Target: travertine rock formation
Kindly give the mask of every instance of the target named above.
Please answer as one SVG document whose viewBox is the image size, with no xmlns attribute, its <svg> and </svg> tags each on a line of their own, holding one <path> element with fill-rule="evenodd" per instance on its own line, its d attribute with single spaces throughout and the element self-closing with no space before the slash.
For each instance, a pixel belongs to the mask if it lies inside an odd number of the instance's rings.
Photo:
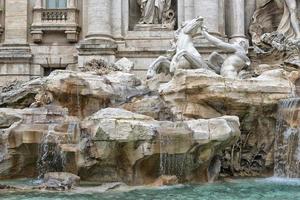
<svg viewBox="0 0 300 200">
<path fill-rule="evenodd" d="M 281 69 L 261 71 L 259 77 L 244 79 L 233 79 L 225 78 L 208 69 L 177 69 L 171 81 L 151 90 L 144 85 L 135 75 L 117 71 L 111 71 L 103 76 L 94 72 L 56 71 L 44 78 L 33 80 L 2 94 L 0 116 L 1 135 L 0 140 L 0 178 L 44 176 L 48 171 L 69 172 L 79 175 L 83 180 L 95 180 L 103 182 L 125 182 L 129 184 L 150 184 L 162 175 L 176 176 L 180 182 L 205 181 L 212 181 L 218 178 L 218 174 L 226 175 L 259 175 L 267 172 L 273 167 L 273 144 L 275 132 L 275 115 L 277 102 L 295 92 L 295 84 L 300 73 L 289 73 Z"/>
<path fill-rule="evenodd" d="M 141 84 L 141 80 L 132 74 L 125 73 L 117 71 L 114 73 L 100 76 L 92 72 L 78 72 L 63 70 L 57 70 L 47 77 L 46 78 L 38 79 L 25 83 L 16 89 L 5 93 L 1 93 L 0 106 L 5 107 L 24 108 L 29 106 L 36 101 L 36 95 L 41 96 L 40 93 L 50 92 L 51 96 L 51 101 L 56 105 L 60 105 L 68 108 L 68 112 L 72 115 L 88 116 L 102 108 L 119 105 L 130 100 L 133 97 L 141 96 L 149 92 L 147 88 Z"/>
<path fill-rule="evenodd" d="M 157 121 L 150 117 L 119 109 L 106 108 L 83 120 L 82 127 L 86 135 L 85 137 L 86 143 L 81 148 L 83 159 L 80 164 L 79 175 L 84 178 L 91 180 L 97 180 L 108 181 L 113 178 L 117 181 L 124 181 L 128 183 L 142 184 L 154 182 L 160 175 L 162 169 L 166 174 L 175 175 L 182 181 L 207 181 L 207 170 L 211 160 L 220 150 L 236 141 L 240 134 L 239 127 L 239 121 L 237 117 L 224 116 L 224 117 L 206 120 L 191 120 L 179 122 Z M 106 174 L 101 173 L 101 169 L 105 169 Z"/>
<path fill-rule="evenodd" d="M 171 81 L 161 86 L 159 90 L 164 100 L 171 105 L 173 112 L 179 117 L 204 118 L 218 117 L 221 113 L 242 114 L 248 112 L 249 107 L 264 107 L 275 106 L 280 99 L 285 98 L 292 94 L 295 88 L 292 82 L 289 81 L 283 70 L 279 70 L 267 71 L 257 78 L 245 79 L 228 79 L 204 69 L 199 69 L 197 70 L 178 70 L 177 72 Z"/>
<path fill-rule="evenodd" d="M 3 94 L 5 98 L 2 105 L 8 107 L 6 99 L 10 99 L 17 107 L 20 97 L 26 102 L 19 108 L 0 108 L 1 136 L 0 145 L 1 149 L 0 172 L 0 178 L 44 176 L 47 172 L 64 171 L 77 174 L 84 180 L 95 180 L 104 182 L 121 181 L 130 184 L 150 184 L 162 175 L 176 175 L 180 182 L 193 181 L 208 181 L 209 177 L 218 175 L 218 170 L 213 174 L 207 172 L 214 167 L 216 154 L 221 154 L 223 150 L 236 142 L 240 135 L 239 124 L 239 118 L 232 116 L 226 116 L 209 119 L 188 119 L 180 122 L 170 111 L 166 102 L 157 95 L 155 91 L 151 93 L 134 75 L 116 71 L 100 76 L 89 72 L 55 71 L 48 77 L 36 80 L 40 84 L 24 83 L 20 88 Z M 28 88 L 32 88 L 30 95 L 26 92 Z M 127 109 L 134 112 L 127 111 L 121 108 Z M 116 108 L 106 108 L 112 106 Z"/>
<path fill-rule="evenodd" d="M 197 70 L 178 70 L 171 81 L 161 86 L 159 90 L 162 97 L 168 104 L 174 115 L 181 119 L 197 118 L 207 118 L 218 117 L 221 115 L 234 115 L 239 116 L 241 124 L 241 130 L 242 134 L 240 139 L 233 147 L 228 149 L 222 158 L 224 170 L 227 175 L 247 176 L 258 175 L 265 173 L 273 173 L 273 152 L 276 122 L 276 109 L 278 101 L 283 98 L 287 98 L 294 92 L 295 88 L 294 83 L 287 77 L 291 77 L 283 70 L 270 70 L 262 73 L 259 77 L 241 80 L 242 79 L 228 79 L 209 71 L 202 69 Z"/>
</svg>

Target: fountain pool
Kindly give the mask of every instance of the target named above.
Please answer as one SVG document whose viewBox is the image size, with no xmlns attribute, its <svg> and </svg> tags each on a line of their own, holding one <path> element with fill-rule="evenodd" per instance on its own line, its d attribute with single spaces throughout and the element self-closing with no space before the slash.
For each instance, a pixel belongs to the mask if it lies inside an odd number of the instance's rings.
<svg viewBox="0 0 300 200">
<path fill-rule="evenodd" d="M 3 200 L 30 200 L 70 200 L 68 199 L 77 200 L 119 200 L 117 199 L 126 200 L 158 200 L 162 199 L 167 200 L 215 200 L 238 200 L 242 199 L 251 200 L 258 200 L 295 199 L 300 199 L 300 179 L 265 178 L 267 179 L 254 179 L 232 180 L 212 184 L 167 186 L 159 188 L 147 187 L 142 187 L 126 189 L 121 191 L 115 191 L 103 193 L 99 193 L 96 188 L 90 188 L 84 187 L 72 192 L 42 192 L 38 191 L 34 192 L 13 192 L 4 191 L 0 192 L 0 199 Z"/>
</svg>

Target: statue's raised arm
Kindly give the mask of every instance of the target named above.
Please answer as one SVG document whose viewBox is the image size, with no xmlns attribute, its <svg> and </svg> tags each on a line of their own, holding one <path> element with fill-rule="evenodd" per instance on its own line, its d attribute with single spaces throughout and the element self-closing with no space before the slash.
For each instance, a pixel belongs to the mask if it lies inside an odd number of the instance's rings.
<svg viewBox="0 0 300 200">
<path fill-rule="evenodd" d="M 236 51 L 236 49 L 234 45 L 227 43 L 209 34 L 205 28 L 202 31 L 202 33 L 205 38 L 216 46 L 222 49 L 228 50 L 231 51 Z"/>
<path fill-rule="evenodd" d="M 227 57 L 221 67 L 220 74 L 225 77 L 228 78 L 237 78 L 240 71 L 247 66 L 250 65 L 250 60 L 247 56 L 248 50 L 248 46 L 246 42 L 242 41 L 238 43 L 232 43 L 234 44 L 227 43 L 208 33 L 208 32 L 205 27 L 202 27 L 202 33 L 203 35 L 206 39 L 217 47 L 222 49 L 228 51 L 232 52 L 233 54 Z"/>
</svg>

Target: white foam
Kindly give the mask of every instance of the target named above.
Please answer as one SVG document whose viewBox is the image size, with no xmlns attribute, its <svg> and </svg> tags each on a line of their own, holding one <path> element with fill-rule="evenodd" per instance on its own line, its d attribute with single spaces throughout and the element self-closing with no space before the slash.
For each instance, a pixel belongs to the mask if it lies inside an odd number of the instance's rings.
<svg viewBox="0 0 300 200">
<path fill-rule="evenodd" d="M 285 185 L 300 185 L 300 178 L 289 178 L 275 177 L 271 177 L 269 178 L 261 179 L 257 179 L 254 181 L 260 182 L 271 183 Z"/>
</svg>

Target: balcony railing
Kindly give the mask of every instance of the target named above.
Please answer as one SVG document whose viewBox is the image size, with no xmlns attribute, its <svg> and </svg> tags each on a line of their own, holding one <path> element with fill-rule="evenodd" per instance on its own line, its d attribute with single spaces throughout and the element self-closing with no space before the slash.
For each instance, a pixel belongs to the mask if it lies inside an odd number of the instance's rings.
<svg viewBox="0 0 300 200">
<path fill-rule="evenodd" d="M 77 42 L 80 30 L 79 21 L 79 10 L 76 8 L 51 9 L 44 8 L 35 8 L 33 11 L 33 22 L 31 26 L 31 32 L 33 41 L 37 43 L 42 42 L 43 34 L 47 34 L 49 32 L 63 32 L 66 34 L 68 42 Z"/>
<path fill-rule="evenodd" d="M 68 10 L 66 9 L 47 9 L 42 11 L 42 21 L 67 21 L 68 19 Z"/>
</svg>

